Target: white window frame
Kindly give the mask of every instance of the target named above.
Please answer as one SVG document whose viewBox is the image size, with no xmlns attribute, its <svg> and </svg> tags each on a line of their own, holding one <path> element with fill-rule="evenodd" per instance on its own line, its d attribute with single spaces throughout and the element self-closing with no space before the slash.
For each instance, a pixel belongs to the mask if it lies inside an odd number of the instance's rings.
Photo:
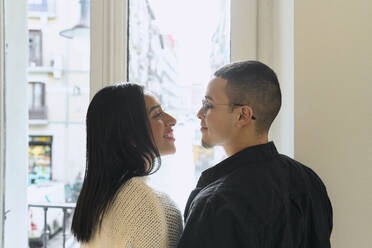
<svg viewBox="0 0 372 248">
<path fill-rule="evenodd" d="M 117 82 L 127 81 L 127 11 L 127 0 L 91 0 L 91 48 L 90 95 L 91 99 L 99 89 Z"/>
<path fill-rule="evenodd" d="M 26 16 L 27 12 L 26 7 L 26 1 L 21 1 L 1 0 L 1 18 L 2 18 L 0 30 L 1 34 L 1 48 L 0 52 L 1 76 L 1 91 L 0 100 L 1 104 L 0 135 L 2 146 L 0 159 L 1 163 L 1 194 L 0 203 L 3 209 L 1 213 L 2 219 L 1 227 L 2 229 L 1 237 L 2 247 L 8 248 L 13 247 L 26 247 L 28 243 L 28 239 L 27 235 L 28 231 L 27 188 L 27 153 L 28 139 L 27 135 L 28 131 L 27 123 L 28 117 L 27 104 L 27 69 L 28 37 L 27 33 Z M 10 210 L 5 219 L 3 213 Z M 19 32 L 12 32 L 9 30 L 16 30 Z M 24 153 L 24 157 L 19 155 Z M 16 16 L 20 18 L 14 18 Z"/>
<path fill-rule="evenodd" d="M 246 60 L 257 60 L 257 50 L 258 14 L 258 5 L 257 0 L 231 0 L 231 11 L 230 15 L 231 21 L 231 31 L 230 35 L 231 41 L 231 62 Z"/>
<path fill-rule="evenodd" d="M 5 206 L 5 172 L 5 101 L 4 68 L 5 68 L 4 61 L 5 40 L 4 39 L 4 0 L 0 0 L 0 247 L 4 247 L 4 218 L 5 210 L 4 212 Z"/>
<path fill-rule="evenodd" d="M 251 59 L 260 61 L 271 67 L 276 73 L 280 83 L 282 94 L 282 107 L 270 130 L 269 138 L 274 141 L 279 151 L 293 158 L 294 156 L 294 55 L 293 40 L 294 0 L 279 1 L 275 0 L 231 0 L 231 62 Z"/>
</svg>

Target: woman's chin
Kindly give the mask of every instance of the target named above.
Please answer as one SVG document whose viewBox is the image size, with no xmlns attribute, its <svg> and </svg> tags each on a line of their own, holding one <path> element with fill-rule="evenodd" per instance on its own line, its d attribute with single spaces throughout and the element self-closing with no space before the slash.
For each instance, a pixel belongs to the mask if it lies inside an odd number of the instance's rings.
<svg viewBox="0 0 372 248">
<path fill-rule="evenodd" d="M 162 156 L 171 155 L 176 153 L 176 148 L 173 144 L 173 146 L 162 149 L 159 150 L 160 155 Z"/>
</svg>

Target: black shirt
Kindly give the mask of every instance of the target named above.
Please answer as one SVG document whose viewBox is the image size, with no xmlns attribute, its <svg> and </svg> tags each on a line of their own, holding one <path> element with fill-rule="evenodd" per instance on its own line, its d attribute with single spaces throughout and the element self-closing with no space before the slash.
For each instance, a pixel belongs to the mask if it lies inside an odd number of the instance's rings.
<svg viewBox="0 0 372 248">
<path fill-rule="evenodd" d="M 185 227 L 178 248 L 209 248 L 217 248 L 221 247 L 232 248 L 236 247 L 259 248 L 330 248 L 330 237 L 332 229 L 332 207 L 327 194 L 326 189 L 320 178 L 309 168 L 294 160 L 277 152 L 274 144 L 271 142 L 266 144 L 249 147 L 228 158 L 211 168 L 204 171 L 198 181 L 196 189 L 192 191 L 187 203 L 185 211 Z"/>
</svg>

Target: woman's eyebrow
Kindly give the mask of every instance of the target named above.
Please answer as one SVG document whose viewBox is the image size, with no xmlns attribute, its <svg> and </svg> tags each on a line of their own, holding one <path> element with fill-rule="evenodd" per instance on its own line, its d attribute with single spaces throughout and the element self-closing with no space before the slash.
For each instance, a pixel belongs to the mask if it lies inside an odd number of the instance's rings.
<svg viewBox="0 0 372 248">
<path fill-rule="evenodd" d="M 149 111 L 149 113 L 150 113 L 157 108 L 158 108 L 162 107 L 159 105 L 155 105 L 151 107 Z"/>
</svg>

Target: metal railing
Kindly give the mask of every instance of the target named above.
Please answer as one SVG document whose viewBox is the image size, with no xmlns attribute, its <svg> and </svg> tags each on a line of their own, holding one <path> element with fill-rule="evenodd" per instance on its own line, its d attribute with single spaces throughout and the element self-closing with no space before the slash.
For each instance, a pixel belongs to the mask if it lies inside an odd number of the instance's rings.
<svg viewBox="0 0 372 248">
<path fill-rule="evenodd" d="M 47 242 L 49 238 L 49 231 L 47 227 L 47 212 L 49 208 L 53 208 L 62 209 L 63 213 L 63 223 L 62 227 L 63 235 L 63 248 L 65 248 L 66 238 L 66 228 L 67 210 L 70 209 L 75 209 L 76 203 L 41 203 L 39 204 L 28 204 L 29 208 L 31 207 L 34 208 L 42 208 L 44 211 L 44 220 L 43 241 L 43 248 L 47 248 Z"/>
</svg>

